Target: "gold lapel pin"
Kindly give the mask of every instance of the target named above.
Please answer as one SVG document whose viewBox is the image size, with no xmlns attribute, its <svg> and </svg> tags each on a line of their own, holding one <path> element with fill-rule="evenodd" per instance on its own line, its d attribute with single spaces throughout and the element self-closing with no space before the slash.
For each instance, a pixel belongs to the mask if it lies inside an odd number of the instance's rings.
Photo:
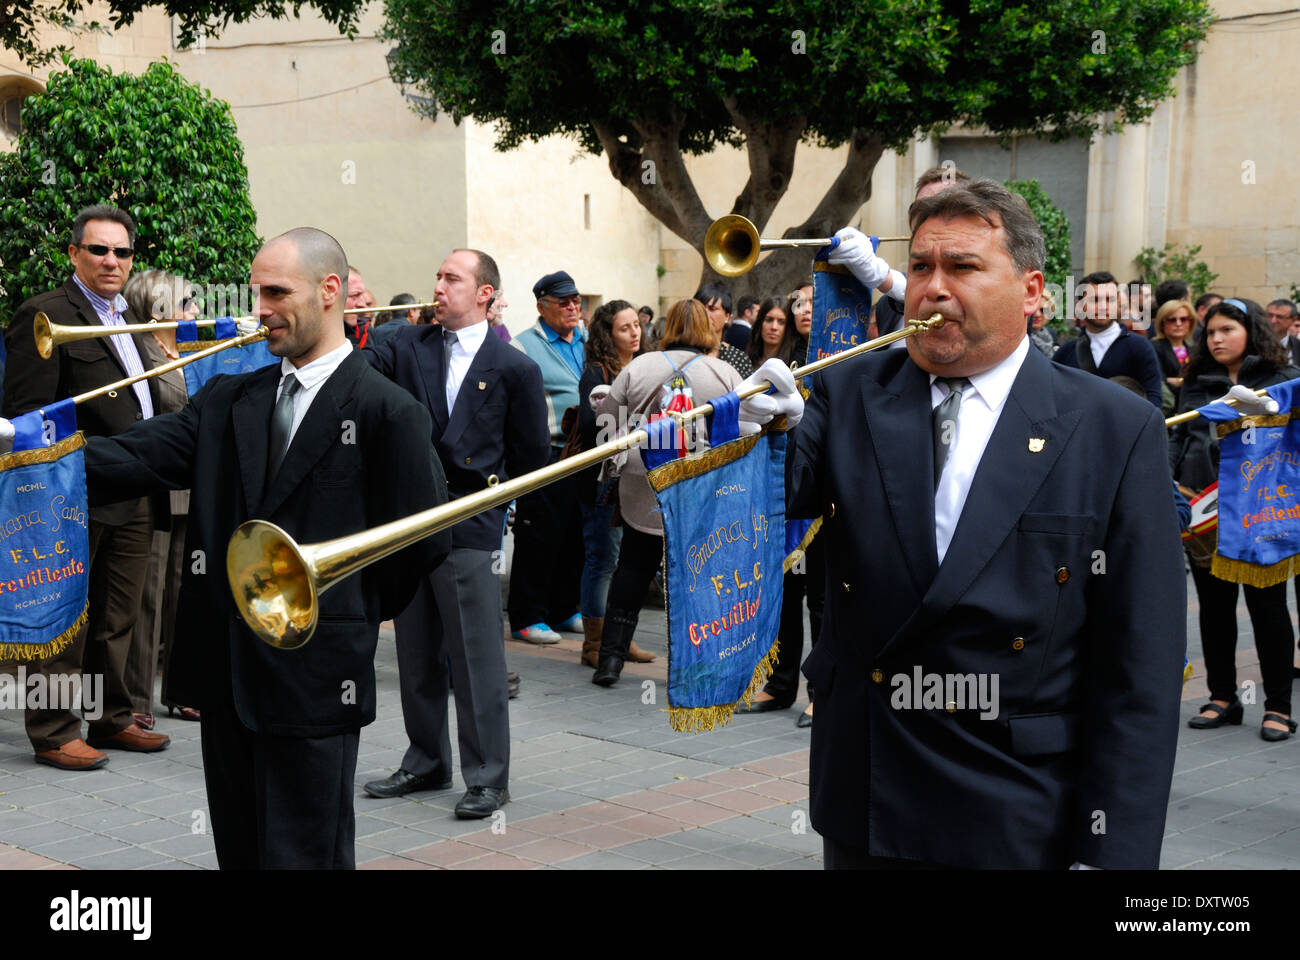
<svg viewBox="0 0 1300 960">
<path fill-rule="evenodd" d="M 1045 438 L 1039 438 L 1031 437 L 1028 441 L 1028 450 L 1032 453 L 1041 453 L 1044 447 Z"/>
<path fill-rule="evenodd" d="M 481 391 L 485 390 L 487 385 L 485 381 L 478 381 L 477 387 Z"/>
</svg>

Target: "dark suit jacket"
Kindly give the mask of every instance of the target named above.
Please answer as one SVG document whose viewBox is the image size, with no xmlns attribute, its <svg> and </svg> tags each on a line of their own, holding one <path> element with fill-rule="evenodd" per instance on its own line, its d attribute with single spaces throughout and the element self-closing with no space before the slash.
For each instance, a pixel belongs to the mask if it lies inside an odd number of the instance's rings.
<svg viewBox="0 0 1300 960">
<path fill-rule="evenodd" d="M 873 854 L 965 867 L 1064 868 L 1076 860 L 1099 868 L 1157 867 L 1178 733 L 1184 643 L 1185 580 L 1159 412 L 1118 386 L 1055 364 L 1030 349 L 986 447 L 944 564 L 936 562 L 929 377 L 902 350 L 868 354 L 821 373 L 786 460 L 790 516 L 824 516 L 827 588 L 823 631 L 803 669 L 818 693 L 811 748 L 812 823 L 822 835 Z M 975 709 L 925 709 L 896 709 L 891 702 L 917 667 L 926 674 L 998 678 L 997 718 L 981 719 Z"/>
<path fill-rule="evenodd" d="M 432 440 L 445 472 L 452 499 L 483 489 L 494 473 L 502 482 L 545 465 L 549 460 L 550 444 L 546 402 L 540 369 L 532 359 L 488 332 L 463 381 L 450 416 L 447 411 L 443 367 L 444 342 L 440 325 L 408 326 L 389 339 L 372 340 L 363 353 L 372 367 L 413 395 L 432 414 Z M 454 547 L 497 551 L 501 545 L 505 509 L 504 505 L 462 521 L 450 530 Z"/>
<path fill-rule="evenodd" d="M 1118 337 L 1107 350 L 1099 367 L 1093 362 L 1087 333 L 1059 347 L 1053 358 L 1055 362 L 1080 369 L 1107 379 L 1120 375 L 1132 377 L 1142 385 L 1147 397 L 1158 410 L 1162 407 L 1161 377 L 1160 367 L 1151 343 L 1146 337 L 1123 328 Z"/>
<path fill-rule="evenodd" d="M 751 335 L 751 327 L 742 323 L 733 321 L 725 327 L 722 336 L 724 341 L 734 346 L 743 352 L 747 350 L 748 345 Z"/>
<path fill-rule="evenodd" d="M 32 297 L 21 305 L 5 333 L 8 355 L 0 415 L 9 419 L 129 376 L 109 337 L 70 341 L 57 349 L 49 360 L 41 358 L 34 342 L 33 321 L 37 312 L 45 312 L 52 322 L 71 326 L 99 326 L 102 322 L 71 277 L 63 285 L 50 292 Z M 128 387 L 77 406 L 77 426 L 87 437 L 116 435 L 144 418 L 134 390 Z M 91 509 L 90 518 L 98 522 L 117 526 L 130 520 L 137 509 L 133 501 Z M 155 521 L 165 529 L 170 524 L 170 509 L 165 496 L 155 502 Z M 134 339 L 145 370 L 152 368 L 146 334 L 135 334 Z M 149 379 L 150 396 L 156 411 L 159 403 L 157 385 Z M 141 322 L 127 313 L 127 323 Z"/>
<path fill-rule="evenodd" d="M 408 395 L 379 376 L 354 351 L 320 388 L 297 431 L 272 484 L 266 482 L 270 422 L 281 369 L 278 363 L 241 376 L 214 376 L 183 410 L 149 420 L 113 439 L 91 438 L 85 452 L 90 503 L 110 502 L 141 491 L 193 488 L 169 690 L 177 701 L 201 707 L 232 703 L 243 725 L 256 732 L 292 737 L 322 737 L 357 729 L 375 719 L 374 662 L 379 625 L 406 607 L 420 578 L 445 557 L 450 541 L 446 532 L 419 542 L 344 579 L 320 597 L 320 618 L 313 638 L 297 650 L 274 649 L 256 638 L 237 615 L 224 569 L 227 546 L 235 527 L 252 517 L 272 521 L 304 545 L 358 532 L 446 502 L 445 482 L 428 440 L 430 418 Z"/>
</svg>

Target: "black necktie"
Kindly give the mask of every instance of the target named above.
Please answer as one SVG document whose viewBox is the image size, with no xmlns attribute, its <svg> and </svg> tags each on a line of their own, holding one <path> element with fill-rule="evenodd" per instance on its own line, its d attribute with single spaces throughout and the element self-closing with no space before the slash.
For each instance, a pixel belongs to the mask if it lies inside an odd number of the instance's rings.
<svg viewBox="0 0 1300 960">
<path fill-rule="evenodd" d="M 948 394 L 932 412 L 934 461 L 934 481 L 936 490 L 952 446 L 955 442 L 959 409 L 964 388 L 970 384 L 967 378 L 938 378 L 935 382 L 945 384 L 949 390 Z"/>
<path fill-rule="evenodd" d="M 293 374 L 288 374 L 284 380 L 280 395 L 273 412 L 269 450 L 269 477 L 274 478 L 289 446 L 294 415 L 294 397 L 301 385 Z"/>
</svg>

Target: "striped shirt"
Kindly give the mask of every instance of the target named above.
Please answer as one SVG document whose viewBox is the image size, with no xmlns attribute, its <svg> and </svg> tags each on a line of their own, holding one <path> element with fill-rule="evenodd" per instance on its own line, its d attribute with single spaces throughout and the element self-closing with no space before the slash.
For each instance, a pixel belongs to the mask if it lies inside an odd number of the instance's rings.
<svg viewBox="0 0 1300 960">
<path fill-rule="evenodd" d="M 129 306 L 119 292 L 111 302 L 89 289 L 74 273 L 73 279 L 82 293 L 91 304 L 102 323 L 109 326 L 123 326 L 126 322 L 122 314 Z M 145 373 L 145 368 L 131 334 L 123 333 L 109 337 L 128 376 L 133 377 Z M 144 419 L 152 418 L 154 411 L 147 381 L 141 380 L 130 386 L 136 396 Z"/>
</svg>

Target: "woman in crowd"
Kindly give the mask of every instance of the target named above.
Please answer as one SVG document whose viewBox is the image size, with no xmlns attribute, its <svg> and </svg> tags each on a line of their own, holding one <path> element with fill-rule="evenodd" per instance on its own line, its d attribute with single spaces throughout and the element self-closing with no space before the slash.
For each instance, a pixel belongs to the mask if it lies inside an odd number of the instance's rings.
<svg viewBox="0 0 1300 960">
<path fill-rule="evenodd" d="M 808 352 L 812 321 L 813 284 L 809 281 L 801 285 L 789 295 L 786 305 L 787 316 L 793 317 L 795 332 L 792 361 L 804 366 L 808 361 Z"/>
<path fill-rule="evenodd" d="M 154 681 L 161 644 L 164 659 L 162 701 L 171 716 L 178 711 L 183 720 L 199 720 L 199 711 L 176 703 L 168 697 L 169 661 L 173 646 L 189 504 L 189 490 L 170 492 L 170 529 L 155 529 L 148 570 L 143 587 L 141 611 L 132 635 L 130 653 L 126 668 L 126 683 L 132 694 L 135 722 L 144 729 L 152 730 L 156 724 L 152 709 Z M 198 315 L 198 307 L 188 295 L 188 286 L 182 278 L 156 269 L 133 275 L 122 291 L 135 317 L 163 321 L 192 319 Z M 184 372 L 178 369 L 153 379 L 157 386 L 156 415 L 178 411 L 189 402 Z M 144 340 L 150 369 L 180 357 L 174 329 L 160 329 Z"/>
<path fill-rule="evenodd" d="M 794 332 L 784 303 L 778 298 L 769 298 L 760 303 L 757 315 L 758 319 L 751 329 L 746 353 L 755 370 L 766 360 L 775 357 L 787 365 L 792 358 L 794 349 Z"/>
<path fill-rule="evenodd" d="M 1031 343 L 1048 358 L 1052 358 L 1057 348 L 1056 340 L 1048 324 L 1049 319 L 1055 312 L 1055 306 L 1050 294 L 1045 291 L 1036 312 L 1029 318 L 1028 327 Z"/>
<path fill-rule="evenodd" d="M 694 398 L 712 398 L 734 390 L 743 379 L 734 367 L 712 355 L 718 346 L 718 335 L 702 303 L 695 300 L 681 300 L 668 311 L 662 350 L 636 357 L 618 374 L 607 394 L 598 401 L 597 416 L 618 418 L 622 412 L 630 426 L 638 425 L 659 409 L 662 385 L 679 369 Z M 609 588 L 602 640 L 593 684 L 612 686 L 619 678 L 651 582 L 663 559 L 663 525 L 641 458 L 634 450 L 627 458 L 617 485 L 623 536 L 617 564 Z"/>
<path fill-rule="evenodd" d="M 1204 338 L 1194 349 L 1184 375 L 1179 410 L 1193 410 L 1223 396 L 1236 383 L 1256 390 L 1300 376 L 1300 371 L 1288 365 L 1288 358 L 1257 303 L 1229 298 L 1207 310 Z M 1243 706 L 1237 697 L 1236 656 L 1238 584 L 1214 577 L 1208 567 L 1192 563 L 1192 573 L 1199 604 L 1199 620 L 1210 700 L 1188 724 L 1196 730 L 1243 723 Z M 1267 588 L 1243 587 L 1255 639 L 1265 693 L 1265 711 L 1260 734 L 1267 741 L 1285 740 L 1297 729 L 1290 717 L 1292 676 L 1292 630 L 1285 597 L 1286 581 Z M 1170 438 L 1170 461 L 1175 481 L 1196 493 L 1217 481 L 1219 452 L 1215 425 L 1201 417 L 1175 427 Z"/>
<path fill-rule="evenodd" d="M 1175 300 L 1167 302 L 1160 307 L 1154 321 L 1154 337 L 1152 341 L 1163 377 L 1177 400 L 1190 358 L 1191 332 L 1195 323 L 1195 310 L 1187 300 Z"/>
<path fill-rule="evenodd" d="M 619 553 L 624 530 L 612 525 L 617 488 L 614 480 L 598 480 L 599 467 L 593 467 L 578 475 L 577 481 L 583 525 L 585 557 L 581 580 L 581 610 L 584 638 L 580 662 L 593 668 L 597 666 L 609 587 Z M 588 450 L 617 436 L 604 422 L 599 423 L 588 399 L 594 387 L 611 384 L 623 369 L 640 353 L 642 330 L 635 308 L 625 300 L 613 300 L 596 307 L 588 331 L 585 366 L 579 387 L 578 424 L 581 450 Z M 650 662 L 656 657 L 630 642 L 627 658 L 635 662 Z"/>
</svg>

